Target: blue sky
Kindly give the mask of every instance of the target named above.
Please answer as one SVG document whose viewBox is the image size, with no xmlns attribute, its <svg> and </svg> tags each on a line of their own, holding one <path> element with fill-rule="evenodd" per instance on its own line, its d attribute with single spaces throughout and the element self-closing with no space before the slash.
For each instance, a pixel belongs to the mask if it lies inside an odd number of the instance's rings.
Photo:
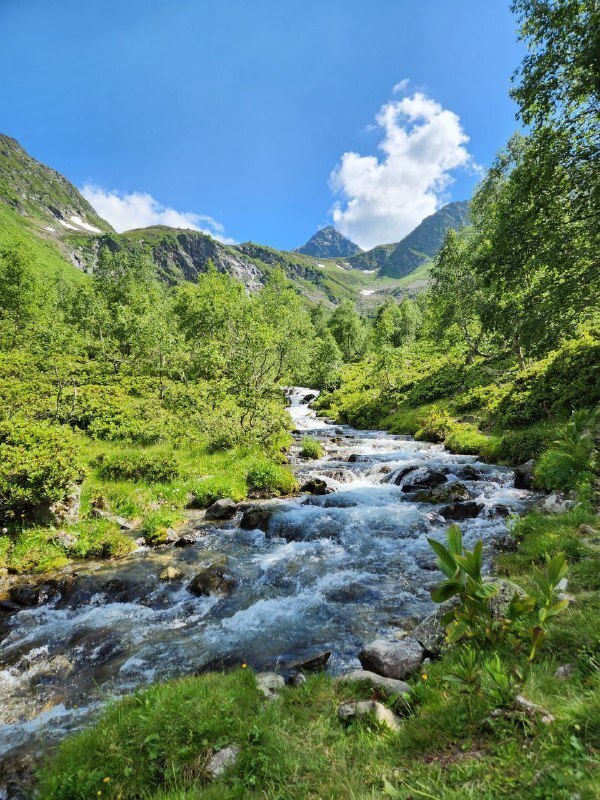
<svg viewBox="0 0 600 800">
<path fill-rule="evenodd" d="M 318 227 L 332 222 L 365 246 L 398 238 L 437 202 L 468 198 L 477 179 L 476 165 L 486 166 L 517 126 L 508 93 L 510 77 L 523 53 L 515 38 L 515 22 L 504 0 L 87 0 L 0 0 L 0 121 L 0 131 L 16 137 L 32 155 L 59 170 L 78 186 L 88 185 L 88 194 L 123 227 L 140 222 L 183 220 L 238 241 L 252 240 L 288 250 L 303 243 Z"/>
</svg>

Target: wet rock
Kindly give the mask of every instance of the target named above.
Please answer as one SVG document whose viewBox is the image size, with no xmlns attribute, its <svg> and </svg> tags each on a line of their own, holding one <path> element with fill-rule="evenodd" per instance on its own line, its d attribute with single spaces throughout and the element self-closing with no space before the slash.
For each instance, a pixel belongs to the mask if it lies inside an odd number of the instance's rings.
<svg viewBox="0 0 600 800">
<path fill-rule="evenodd" d="M 455 472 L 456 476 L 461 480 L 475 481 L 479 481 L 484 479 L 484 475 L 477 470 L 473 465 L 467 465 L 458 470 Z"/>
<path fill-rule="evenodd" d="M 301 399 L 300 403 L 305 405 L 308 404 L 315 399 L 316 399 L 317 395 L 313 394 L 307 394 Z"/>
<path fill-rule="evenodd" d="M 33 607 L 38 604 L 40 592 L 39 587 L 33 584 L 17 584 L 10 587 L 9 594 L 11 600 L 20 606 L 25 607 Z"/>
<path fill-rule="evenodd" d="M 514 471 L 515 474 L 514 483 L 515 488 L 528 490 L 533 488 L 533 483 L 534 461 L 532 459 L 516 467 Z"/>
<path fill-rule="evenodd" d="M 187 588 L 193 594 L 197 596 L 208 596 L 212 593 L 227 594 L 235 587 L 235 580 L 226 574 L 227 562 L 226 556 L 204 566 L 192 579 Z"/>
<path fill-rule="evenodd" d="M 576 502 L 563 493 L 559 492 L 554 492 L 541 500 L 539 506 L 542 511 L 549 514 L 561 514 L 573 508 Z"/>
<path fill-rule="evenodd" d="M 20 611 L 23 607 L 11 599 L 8 593 L 0 595 L 0 613 L 7 614 L 11 614 Z"/>
<path fill-rule="evenodd" d="M 240 521 L 240 527 L 243 529 L 250 530 L 259 529 L 266 532 L 269 526 L 269 523 L 272 513 L 269 509 L 259 506 L 255 506 L 245 511 L 244 512 Z"/>
<path fill-rule="evenodd" d="M 378 471 L 379 474 L 388 474 L 392 472 L 392 468 L 388 465 L 383 465 Z"/>
<path fill-rule="evenodd" d="M 372 459 L 365 455 L 353 453 L 347 459 L 348 463 L 356 463 L 360 462 L 369 463 Z"/>
<path fill-rule="evenodd" d="M 558 667 L 553 676 L 561 680 L 567 680 L 576 672 L 576 668 L 574 664 L 567 663 Z"/>
<path fill-rule="evenodd" d="M 196 544 L 202 540 L 206 534 L 206 529 L 203 527 L 194 531 L 187 531 L 183 533 L 178 533 L 174 531 L 175 536 L 173 542 L 174 546 L 181 548 Z"/>
<path fill-rule="evenodd" d="M 347 495 L 342 493 L 332 493 L 322 499 L 316 496 L 307 496 L 302 502 L 303 505 L 314 505 L 325 508 L 348 508 L 358 506 L 358 501 Z"/>
<path fill-rule="evenodd" d="M 396 485 L 401 485 L 405 477 L 409 474 L 417 470 L 419 468 L 416 466 L 408 466 L 401 469 L 396 473 L 394 474 L 393 479 L 393 483 Z"/>
<path fill-rule="evenodd" d="M 174 581 L 179 579 L 183 577 L 183 571 L 173 566 L 167 566 L 159 575 L 159 579 L 162 581 Z"/>
<path fill-rule="evenodd" d="M 463 502 L 471 499 L 471 494 L 465 485 L 459 482 L 456 482 L 451 484 L 439 486 L 435 488 L 430 492 L 425 492 L 421 491 L 416 494 L 415 499 L 417 502 L 421 502 L 434 504 Z"/>
<path fill-rule="evenodd" d="M 348 702 L 339 706 L 338 711 L 338 716 L 342 722 L 349 723 L 353 721 L 357 718 L 372 717 L 379 723 L 385 725 L 393 731 L 397 731 L 400 726 L 400 718 L 382 704 L 376 701 L 368 700 L 369 701 Z"/>
<path fill-rule="evenodd" d="M 336 588 L 332 588 L 324 593 L 327 600 L 337 603 L 350 603 L 376 599 L 380 596 L 379 592 L 368 585 L 356 582 Z"/>
<path fill-rule="evenodd" d="M 271 700 L 278 698 L 281 691 L 285 686 L 285 682 L 283 677 L 273 672 L 266 672 L 262 673 L 258 673 L 255 677 L 258 690 L 268 699 Z"/>
<path fill-rule="evenodd" d="M 412 479 L 404 483 L 402 487 L 402 491 L 407 493 L 412 492 L 429 491 L 447 481 L 447 476 L 440 470 L 428 470 L 424 476 L 416 476 Z"/>
<path fill-rule="evenodd" d="M 477 517 L 484 507 L 483 505 L 474 501 L 463 502 L 453 503 L 440 509 L 440 514 L 447 520 L 460 521 Z"/>
<path fill-rule="evenodd" d="M 358 657 L 364 669 L 388 677 L 402 680 L 418 670 L 425 654 L 423 647 L 415 638 L 407 637 L 401 641 L 391 642 L 383 640 L 377 640 L 364 647 Z"/>
<path fill-rule="evenodd" d="M 300 492 L 307 492 L 316 495 L 325 495 L 333 492 L 333 488 L 332 490 L 323 479 L 313 478 L 304 483 L 300 488 Z"/>
<path fill-rule="evenodd" d="M 101 592 L 106 595 L 108 602 L 123 603 L 131 602 L 140 596 L 139 587 L 137 587 L 117 578 L 113 578 L 105 582 L 101 587 Z"/>
<path fill-rule="evenodd" d="M 506 518 L 510 516 L 512 512 L 508 506 L 504 504 L 497 504 L 492 507 L 491 512 L 492 516 L 503 517 L 501 518 Z"/>
<path fill-rule="evenodd" d="M 312 673 L 321 672 L 325 670 L 328 662 L 332 654 L 332 651 L 326 651 L 313 656 L 308 659 L 291 664 L 290 668 L 300 672 L 307 672 Z"/>
<path fill-rule="evenodd" d="M 412 692 L 411 688 L 403 681 L 387 677 L 365 670 L 355 670 L 345 675 L 341 676 L 342 680 L 354 683 L 366 683 L 387 698 L 396 695 L 405 696 L 410 696 Z"/>
<path fill-rule="evenodd" d="M 218 500 L 206 509 L 205 516 L 206 520 L 228 520 L 234 517 L 237 511 L 237 505 L 231 498 L 224 498 Z"/>
<path fill-rule="evenodd" d="M 420 622 L 413 631 L 414 638 L 421 643 L 427 652 L 433 655 L 439 655 L 444 646 L 447 626 L 443 623 L 442 619 L 446 613 L 459 605 L 459 599 L 455 597 L 438 605 L 435 611 Z M 508 611 L 512 598 L 516 594 L 521 598 L 525 598 L 525 593 L 519 586 L 508 580 L 499 578 L 485 577 L 483 583 L 493 583 L 497 585 L 498 592 L 490 601 L 490 610 L 493 618 L 499 618 L 505 616 Z"/>
</svg>

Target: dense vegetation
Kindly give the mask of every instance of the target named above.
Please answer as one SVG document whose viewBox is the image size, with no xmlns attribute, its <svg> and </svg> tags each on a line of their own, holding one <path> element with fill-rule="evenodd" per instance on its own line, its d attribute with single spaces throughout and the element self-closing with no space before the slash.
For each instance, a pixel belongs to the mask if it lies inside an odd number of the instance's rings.
<svg viewBox="0 0 600 800">
<path fill-rule="evenodd" d="M 319 407 L 342 421 L 404 433 L 494 461 L 518 464 L 532 460 L 534 485 L 569 501 L 566 512 L 549 515 L 538 510 L 510 523 L 518 549 L 498 556 L 495 570 L 521 588 L 500 621 L 489 610 L 496 588 L 482 580 L 480 550 L 465 551 L 456 528 L 449 532 L 448 547 L 435 546 L 446 579 L 433 591 L 434 600 L 456 597 L 445 653 L 411 681 L 412 698 L 386 698 L 405 718 L 396 733 L 367 720 L 343 729 L 335 713 L 339 701 L 373 696 L 372 689 L 316 676 L 272 702 L 262 700 L 249 670 L 182 680 L 140 692 L 109 710 L 96 727 L 66 742 L 40 775 L 40 797 L 70 799 L 93 796 L 170 798 L 285 797 L 499 798 L 596 798 L 600 792 L 600 528 L 597 511 L 600 383 L 599 146 L 598 12 L 594 0 L 513 0 L 528 51 L 512 91 L 527 129 L 506 144 L 471 201 L 470 226 L 448 234 L 432 268 L 430 291 L 415 298 L 389 299 L 372 317 L 361 317 L 350 301 L 308 309 L 276 270 L 261 293 L 250 295 L 231 278 L 211 271 L 196 283 L 169 290 L 150 277 L 144 251 L 116 255 L 103 251 L 92 281 L 80 287 L 47 286 L 23 248 L 4 251 L 0 263 L 1 345 L 0 512 L 8 532 L 0 538 L 0 556 L 12 571 L 43 570 L 71 556 L 121 554 L 132 541 L 92 511 L 102 507 L 136 519 L 150 542 L 160 542 L 187 502 L 206 505 L 219 496 L 240 498 L 250 491 L 292 491 L 294 481 L 281 463 L 290 432 L 280 387 L 295 380 L 324 389 Z M 83 520 L 72 524 L 71 553 L 56 528 L 35 524 L 41 506 L 64 502 L 83 474 Z M 210 784 L 205 767 L 213 753 L 232 743 L 241 747 L 240 757 L 221 779 Z M 303 456 L 320 457 L 318 443 L 306 438 Z M 526 706 L 519 695 L 544 708 Z"/>
</svg>

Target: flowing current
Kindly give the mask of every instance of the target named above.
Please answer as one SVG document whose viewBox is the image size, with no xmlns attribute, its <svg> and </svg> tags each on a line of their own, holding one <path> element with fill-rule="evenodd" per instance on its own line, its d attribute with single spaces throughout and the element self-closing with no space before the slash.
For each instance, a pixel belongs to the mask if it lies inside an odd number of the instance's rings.
<svg viewBox="0 0 600 800">
<path fill-rule="evenodd" d="M 240 514 L 225 523 L 205 522 L 201 511 L 191 515 L 187 527 L 192 543 L 184 547 L 141 548 L 123 560 L 72 565 L 57 577 L 68 587 L 32 608 L 0 614 L 0 758 L 6 761 L 21 748 L 38 749 L 91 721 L 107 701 L 149 683 L 180 675 L 247 663 L 256 669 L 282 669 L 328 649 L 333 653 L 328 667 L 335 673 L 360 666 L 356 656 L 364 643 L 377 638 L 394 638 L 395 632 L 427 614 L 432 608 L 429 590 L 440 578 L 426 537 L 443 540 L 449 523 L 440 513 L 440 506 L 418 501 L 409 484 L 442 473 L 445 487 L 459 481 L 478 505 L 476 516 L 460 522 L 467 547 L 483 538 L 489 560 L 495 541 L 506 536 L 506 515 L 523 511 L 530 500 L 529 493 L 513 488 L 513 471 L 477 462 L 474 457 L 449 454 L 443 447 L 377 431 L 363 431 L 319 421 L 305 400 L 312 390 L 297 388 L 289 391 L 290 411 L 297 428 L 297 440 L 306 435 L 321 439 L 326 454 L 319 461 L 302 461 L 295 446 L 291 461 L 301 484 L 316 478 L 326 482 L 329 494 L 301 493 L 297 497 L 261 503 L 273 512 L 265 530 L 239 528 Z M 186 588 L 200 565 L 219 558 L 235 583 L 229 594 L 197 597 Z M 158 576 L 167 565 L 184 573 L 178 581 L 161 581 Z"/>
</svg>

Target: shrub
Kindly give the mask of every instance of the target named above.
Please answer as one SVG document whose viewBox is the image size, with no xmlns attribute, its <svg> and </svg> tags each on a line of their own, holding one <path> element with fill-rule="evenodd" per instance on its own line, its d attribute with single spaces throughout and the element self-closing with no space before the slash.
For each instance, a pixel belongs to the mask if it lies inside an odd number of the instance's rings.
<svg viewBox="0 0 600 800">
<path fill-rule="evenodd" d="M 190 503 L 190 507 L 202 508 L 206 508 L 218 500 L 224 498 L 230 498 L 236 500 L 241 500 L 246 494 L 237 488 L 235 480 L 228 478 L 209 477 L 196 481 L 190 488 L 190 492 L 192 496 Z"/>
<path fill-rule="evenodd" d="M 100 477 L 109 480 L 126 480 L 147 481 L 151 483 L 166 482 L 173 480 L 179 476 L 179 469 L 174 455 L 170 453 L 148 453 L 129 451 L 128 452 L 99 456 L 94 463 Z"/>
<path fill-rule="evenodd" d="M 465 377 L 465 369 L 462 363 L 447 362 L 429 374 L 417 381 L 407 394 L 407 399 L 411 405 L 419 405 L 455 395 L 463 388 Z"/>
<path fill-rule="evenodd" d="M 537 463 L 534 474 L 535 485 L 539 488 L 550 490 L 555 489 L 566 491 L 578 488 L 591 480 L 593 468 L 594 435 L 597 425 L 596 414 L 584 410 L 573 413 L 569 422 L 554 442 L 551 448 L 544 452 Z"/>
<path fill-rule="evenodd" d="M 520 464 L 535 458 L 547 447 L 551 438 L 552 431 L 547 428 L 540 427 L 511 431 L 503 434 L 499 442 L 495 455 L 497 459 L 514 464 Z"/>
<path fill-rule="evenodd" d="M 313 459 L 319 459 L 323 457 L 324 453 L 323 447 L 320 441 L 306 436 L 302 441 L 300 454 L 302 458 Z"/>
<path fill-rule="evenodd" d="M 448 435 L 452 432 L 455 426 L 455 422 L 445 411 L 434 408 L 428 415 L 420 420 L 420 426 L 415 434 L 415 438 L 420 441 L 439 442 L 443 442 Z"/>
<path fill-rule="evenodd" d="M 446 447 L 452 452 L 473 455 L 478 455 L 486 451 L 490 441 L 490 437 L 480 432 L 475 428 L 471 426 L 457 424 L 446 437 L 445 442 Z"/>
<path fill-rule="evenodd" d="M 8 554 L 8 568 L 13 572 L 23 574 L 48 572 L 66 565 L 68 561 L 64 550 L 54 540 L 56 532 L 51 529 L 34 528 L 23 532 L 16 537 L 12 548 Z"/>
<path fill-rule="evenodd" d="M 78 450 L 69 429 L 44 423 L 18 419 L 0 423 L 0 518 L 8 521 L 20 515 L 30 516 L 37 506 L 46 506 L 66 498 L 75 483 L 81 480 L 83 476 Z"/>
<path fill-rule="evenodd" d="M 166 542 L 167 530 L 181 521 L 182 515 L 178 510 L 164 506 L 156 510 L 148 513 L 144 516 L 142 523 L 142 530 L 148 543 L 154 545 Z"/>
<path fill-rule="evenodd" d="M 248 471 L 246 478 L 248 489 L 260 492 L 268 492 L 276 494 L 289 494 L 297 489 L 297 483 L 291 472 L 287 469 L 270 461 L 264 460 L 256 462 Z"/>
</svg>

